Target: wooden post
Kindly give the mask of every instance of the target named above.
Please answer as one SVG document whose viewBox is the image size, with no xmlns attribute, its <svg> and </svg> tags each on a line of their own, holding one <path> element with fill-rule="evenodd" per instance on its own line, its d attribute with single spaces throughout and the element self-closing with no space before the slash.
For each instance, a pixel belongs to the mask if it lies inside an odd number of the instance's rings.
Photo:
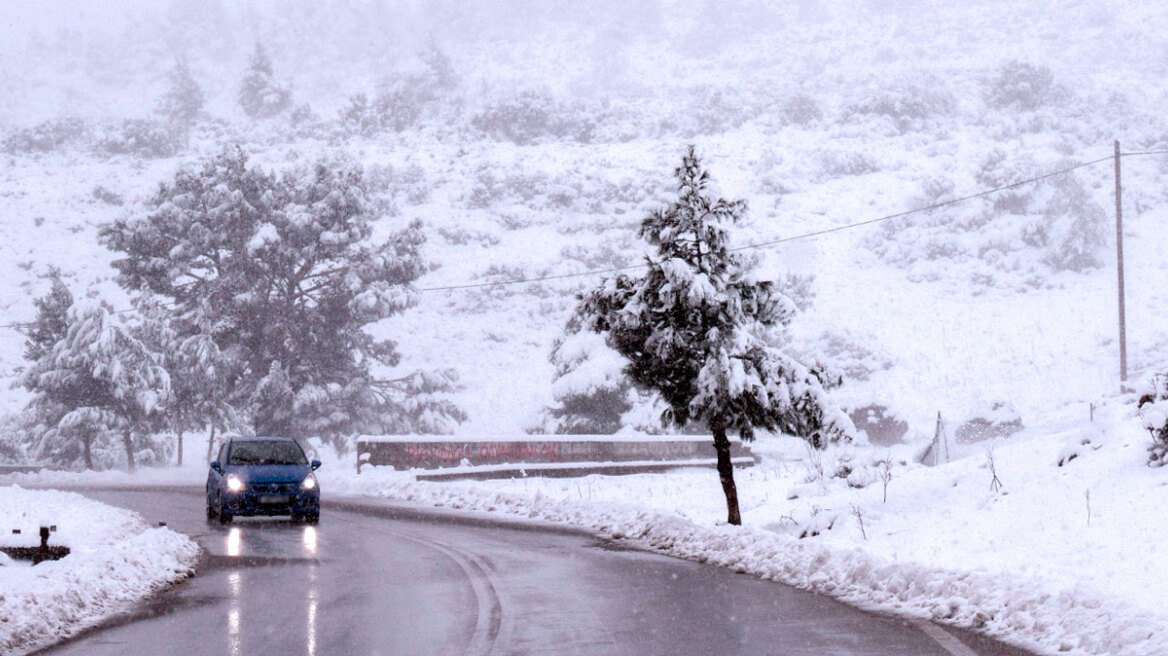
<svg viewBox="0 0 1168 656">
<path fill-rule="evenodd" d="M 1123 245 L 1122 211 L 1121 154 L 1120 143 L 1116 139 L 1114 147 L 1115 187 L 1116 219 L 1116 234 L 1118 305 L 1118 313 L 1121 392 L 1126 391 L 1127 369 L 1124 266 Z"/>
</svg>

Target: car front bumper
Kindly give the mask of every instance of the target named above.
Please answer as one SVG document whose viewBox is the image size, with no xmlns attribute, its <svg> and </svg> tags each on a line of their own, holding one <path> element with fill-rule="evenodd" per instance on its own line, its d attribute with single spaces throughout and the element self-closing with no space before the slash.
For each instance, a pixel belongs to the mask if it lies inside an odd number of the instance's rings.
<svg viewBox="0 0 1168 656">
<path fill-rule="evenodd" d="M 233 515 L 307 515 L 319 513 L 319 490 L 302 490 L 297 487 L 295 490 L 274 489 L 265 489 L 257 490 L 249 488 L 237 493 L 227 493 L 224 498 L 226 509 Z"/>
</svg>

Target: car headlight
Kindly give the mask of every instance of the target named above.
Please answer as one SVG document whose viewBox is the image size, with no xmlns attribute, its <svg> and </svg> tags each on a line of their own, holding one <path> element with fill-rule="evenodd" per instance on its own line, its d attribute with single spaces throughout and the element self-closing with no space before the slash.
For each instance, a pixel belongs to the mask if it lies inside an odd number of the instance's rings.
<svg viewBox="0 0 1168 656">
<path fill-rule="evenodd" d="M 226 481 L 227 489 L 231 492 L 241 492 L 244 488 L 244 483 L 239 477 L 233 474 L 228 474 Z"/>
<path fill-rule="evenodd" d="M 314 474 L 310 473 L 301 483 L 301 489 L 306 490 L 312 490 L 316 488 L 317 482 Z"/>
</svg>

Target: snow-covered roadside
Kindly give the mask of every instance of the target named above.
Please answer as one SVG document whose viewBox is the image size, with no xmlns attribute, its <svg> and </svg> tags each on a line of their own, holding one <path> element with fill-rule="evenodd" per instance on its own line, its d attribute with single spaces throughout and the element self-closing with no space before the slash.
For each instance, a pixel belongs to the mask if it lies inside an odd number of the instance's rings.
<svg viewBox="0 0 1168 656">
<path fill-rule="evenodd" d="M 141 598 L 190 576 L 200 549 L 190 538 L 166 528 L 150 527 L 135 513 L 102 504 L 73 493 L 50 490 L 34 491 L 11 485 L 0 488 L 0 540 L 24 539 L 31 546 L 39 543 L 38 526 L 49 524 L 58 526 L 49 543 L 71 547 L 71 554 L 59 561 L 49 561 L 32 567 L 10 560 L 0 561 L 0 654 L 21 653 L 55 643 L 122 611 Z M 21 535 L 12 535 L 12 529 L 21 529 Z"/>
<path fill-rule="evenodd" d="M 1048 414 L 1043 424 L 995 442 L 952 446 L 964 458 L 936 468 L 913 463 L 923 444 L 887 448 L 866 446 L 811 452 L 797 439 L 762 438 L 753 446 L 763 463 L 737 473 L 745 527 L 726 527 L 724 502 L 715 472 L 705 468 L 657 474 L 444 482 L 420 482 L 410 473 L 366 466 L 357 476 L 352 453 L 342 457 L 317 444 L 324 467 L 317 472 L 325 495 L 367 495 L 408 503 L 577 526 L 670 555 L 730 568 L 834 596 L 858 606 L 972 628 L 1042 654 L 1168 656 L 1168 615 L 1161 602 L 1168 583 L 1160 537 L 1168 520 L 1168 470 L 1146 467 L 1148 437 L 1133 414 L 1133 400 L 1124 396 L 1097 406 L 1091 422 L 1088 408 L 1072 405 Z M 189 445 L 184 468 L 143 469 L 137 474 L 47 472 L 0 477 L 0 482 L 30 485 L 200 485 L 207 471 L 196 445 Z M 882 460 L 892 462 L 885 501 Z M 32 494 L 13 487 L 0 489 L 0 504 L 8 503 L 9 492 Z M 24 508 L 39 507 L 47 496 L 27 499 Z"/>
<path fill-rule="evenodd" d="M 636 476 L 432 483 L 416 481 L 409 473 L 369 468 L 358 477 L 335 469 L 321 481 L 327 491 L 364 494 L 466 511 L 500 513 L 582 527 L 671 555 L 726 567 L 823 593 L 864 607 L 973 628 L 1043 654 L 1168 656 L 1168 615 L 1162 607 L 1162 591 L 1168 587 L 1156 534 L 1168 520 L 1168 475 L 1144 466 L 1146 437 L 1134 419 L 1117 416 L 1106 431 L 1101 424 L 1078 424 L 1060 433 L 997 443 L 993 452 L 994 468 L 1003 486 L 994 491 L 986 454 L 934 468 L 911 464 L 909 448 L 891 452 L 895 464 L 886 502 L 874 457 L 887 458 L 889 451 L 871 448 L 829 452 L 821 462 L 794 458 L 801 453 L 796 441 L 784 441 L 761 466 L 737 474 L 746 527 L 727 527 L 716 475 L 708 469 Z M 843 463 L 853 468 L 852 484 L 868 476 L 867 487 L 858 489 L 831 474 Z M 1073 451 L 1079 456 L 1060 467 L 1057 460 Z M 819 531 L 816 537 L 798 538 L 806 530 Z"/>
</svg>

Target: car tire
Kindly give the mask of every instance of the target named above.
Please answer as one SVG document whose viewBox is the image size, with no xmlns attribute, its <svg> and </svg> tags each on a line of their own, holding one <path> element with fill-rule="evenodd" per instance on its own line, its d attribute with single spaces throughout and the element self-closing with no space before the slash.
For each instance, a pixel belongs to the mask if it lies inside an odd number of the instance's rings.
<svg viewBox="0 0 1168 656">
<path fill-rule="evenodd" d="M 216 493 L 217 504 L 216 502 L 218 520 L 220 524 L 226 524 L 231 522 L 233 518 L 232 514 L 224 508 L 224 504 L 220 493 Z"/>
</svg>

